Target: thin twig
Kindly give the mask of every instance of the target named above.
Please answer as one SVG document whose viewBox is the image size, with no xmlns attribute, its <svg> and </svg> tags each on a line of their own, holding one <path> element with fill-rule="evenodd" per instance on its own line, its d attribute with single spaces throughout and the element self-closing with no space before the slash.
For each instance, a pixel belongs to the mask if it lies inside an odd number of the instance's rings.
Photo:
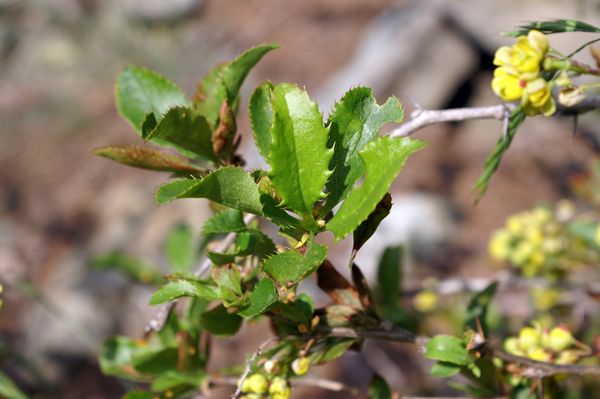
<svg viewBox="0 0 600 399">
<path fill-rule="evenodd" d="M 534 379 L 552 376 L 559 374 L 582 375 L 591 374 L 600 375 L 600 366 L 574 365 L 562 365 L 536 361 L 531 359 L 513 355 L 505 352 L 488 348 L 489 355 L 497 357 L 502 360 L 526 366 L 521 373 L 524 377 Z M 393 331 L 371 330 L 357 330 L 350 328 L 344 328 L 338 327 L 334 328 L 319 326 L 316 328 L 321 332 L 330 337 L 361 338 L 402 342 L 413 343 L 424 349 L 431 338 L 416 335 L 400 328 L 396 327 Z"/>
<path fill-rule="evenodd" d="M 241 377 L 234 393 L 231 397 L 233 399 L 238 399 L 242 392 L 242 387 L 245 380 L 251 372 L 251 367 L 253 363 L 256 359 L 262 352 L 265 347 L 272 342 L 281 338 L 281 336 L 275 336 L 262 343 L 254 354 L 250 357 L 246 363 L 246 366 L 244 372 Z"/>
<path fill-rule="evenodd" d="M 517 106 L 513 102 L 499 105 L 484 107 L 478 107 L 460 108 L 444 110 L 428 110 L 419 108 L 412 112 L 412 120 L 403 123 L 397 128 L 390 133 L 391 137 L 406 137 L 423 128 L 430 125 L 447 122 L 456 122 L 477 119 L 495 119 L 502 120 L 505 126 L 504 131 L 506 130 L 507 123 L 507 119 Z M 577 115 L 598 109 L 600 108 L 600 97 L 588 97 L 578 104 L 571 107 L 567 107 L 560 104 L 556 104 L 557 110 L 557 114 L 564 115 Z"/>
<path fill-rule="evenodd" d="M 152 331 L 160 331 L 164 326 L 170 313 L 175 307 L 179 300 L 180 299 L 174 299 L 160 306 L 156 314 L 149 322 L 145 329 L 146 334 Z M 215 249 L 214 251 L 222 253 L 226 251 L 229 246 L 234 243 L 238 233 L 232 232 L 227 235 Z M 193 274 L 197 277 L 201 277 L 212 267 L 212 261 L 207 258 Z M 247 214 L 244 218 L 244 223 L 247 225 L 254 220 L 258 216 L 251 214 Z"/>
</svg>

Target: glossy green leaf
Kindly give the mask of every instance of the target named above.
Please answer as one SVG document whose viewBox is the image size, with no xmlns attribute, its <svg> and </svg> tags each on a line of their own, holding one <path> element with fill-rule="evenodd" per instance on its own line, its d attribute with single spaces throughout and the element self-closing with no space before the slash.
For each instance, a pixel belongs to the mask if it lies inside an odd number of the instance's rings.
<svg viewBox="0 0 600 399">
<path fill-rule="evenodd" d="M 120 163 L 144 169 L 159 171 L 176 173 L 181 175 L 198 176 L 207 173 L 207 169 L 199 165 L 193 163 L 188 159 L 175 155 L 166 153 L 156 150 L 126 145 L 113 145 L 93 150 L 93 154 L 105 157 L 116 161 Z"/>
<path fill-rule="evenodd" d="M 490 179 L 497 169 L 503 156 L 510 146 L 511 143 L 517 132 L 518 128 L 525 119 L 527 117 L 522 110 L 521 106 L 518 106 L 513 112 L 510 117 L 507 131 L 500 136 L 494 149 L 484 163 L 484 170 L 472 189 L 478 191 L 476 202 L 479 201 L 485 193 L 489 184 Z"/>
<path fill-rule="evenodd" d="M 341 100 L 335 106 L 329 118 L 330 135 L 327 146 L 335 150 L 328 169 L 334 171 L 327 183 L 328 196 L 324 214 L 333 209 L 336 204 L 345 199 L 357 180 L 365 173 L 365 167 L 359 153 L 368 143 L 377 139 L 379 129 L 385 124 L 391 122 L 401 123 L 403 116 L 403 112 L 401 104 L 396 97 L 390 97 L 384 105 L 378 106 L 370 88 L 364 87 L 358 87 L 347 92 Z"/>
<path fill-rule="evenodd" d="M 384 379 L 377 375 L 375 375 L 369 385 L 369 390 L 368 399 L 391 399 L 392 395 L 391 391 L 388 385 Z"/>
<path fill-rule="evenodd" d="M 384 218 L 389 215 L 392 205 L 391 195 L 387 192 L 381 201 L 377 205 L 375 209 L 367 218 L 367 219 L 360 224 L 353 233 L 353 245 L 352 254 L 349 265 L 350 268 L 357 253 L 364 244 L 375 232 Z"/>
<path fill-rule="evenodd" d="M 246 226 L 243 219 L 243 214 L 240 210 L 234 209 L 227 209 L 213 215 L 204 225 L 202 229 L 202 234 L 211 234 L 235 232 L 240 232 L 245 230 Z"/>
<path fill-rule="evenodd" d="M 390 307 L 396 307 L 398 304 L 398 300 L 400 295 L 401 273 L 402 272 L 403 256 L 404 251 L 402 246 L 392 246 L 385 249 L 380 261 L 377 274 L 379 286 L 383 295 L 384 304 Z"/>
<path fill-rule="evenodd" d="M 270 152 L 269 148 L 272 140 L 270 130 L 273 125 L 273 112 L 271 108 L 271 98 L 274 85 L 268 81 L 256 88 L 250 99 L 249 106 L 249 114 L 256 145 L 261 155 L 267 160 Z"/>
<path fill-rule="evenodd" d="M 128 337 L 116 336 L 105 341 L 100 353 L 99 360 L 100 368 L 104 374 L 140 381 L 147 379 L 147 377 L 136 371 L 131 367 L 132 357 L 149 351 L 148 346 Z"/>
<path fill-rule="evenodd" d="M 434 376 L 443 378 L 452 376 L 458 374 L 461 370 L 463 366 L 447 362 L 440 361 L 433 365 L 430 372 Z"/>
<path fill-rule="evenodd" d="M 20 390 L 14 382 L 4 373 L 0 372 L 0 396 L 7 399 L 30 399 L 24 392 Z"/>
<path fill-rule="evenodd" d="M 218 267 L 214 267 L 211 272 L 212 279 L 216 282 L 219 287 L 224 287 L 239 296 L 243 295 L 242 294 L 241 281 L 241 275 L 236 265 L 227 265 L 229 266 Z"/>
<path fill-rule="evenodd" d="M 327 247 L 319 245 L 314 242 L 314 237 L 311 237 L 307 243 L 307 247 L 303 248 L 304 254 L 298 249 L 293 249 L 287 252 L 277 254 L 265 260 L 261 265 L 261 269 L 274 280 L 277 284 L 288 287 L 295 285 L 313 272 L 322 264 L 326 257 L 328 252 Z"/>
<path fill-rule="evenodd" d="M 214 129 L 218 123 L 219 113 L 223 100 L 227 98 L 227 91 L 222 79 L 222 70 L 228 63 L 222 63 L 215 67 L 206 74 L 202 81 L 198 84 L 193 101 L 195 107 L 201 114 L 206 115 L 207 119 Z"/>
<path fill-rule="evenodd" d="M 252 48 L 240 55 L 234 60 L 222 69 L 222 79 L 227 92 L 227 103 L 234 109 L 234 103 L 238 94 L 242 84 L 250 70 L 258 63 L 265 54 L 272 50 L 281 47 L 273 42 L 271 45 L 260 45 Z"/>
<path fill-rule="evenodd" d="M 283 228 L 298 228 L 301 226 L 300 221 L 289 214 L 282 208 L 277 200 L 267 193 L 261 192 L 260 195 L 260 200 L 263 206 L 262 211 L 263 215 L 273 222 L 275 224 Z"/>
<path fill-rule="evenodd" d="M 471 365 L 471 360 L 466 349 L 462 344 L 461 340 L 455 337 L 444 335 L 438 335 L 431 338 L 426 347 L 425 357 L 429 359 L 433 359 L 447 362 L 463 366 Z"/>
<path fill-rule="evenodd" d="M 219 266 L 234 262 L 235 257 L 241 257 L 251 255 L 258 243 L 259 239 L 255 234 L 248 232 L 243 232 L 238 235 L 236 239 L 236 245 L 233 252 L 222 253 L 211 251 L 207 251 L 207 255 L 215 264 Z"/>
<path fill-rule="evenodd" d="M 143 352 L 132 356 L 131 363 L 136 370 L 142 373 L 147 373 L 157 375 L 168 373 L 178 369 L 178 347 L 172 347 L 170 348 L 166 348 L 156 351 Z"/>
<path fill-rule="evenodd" d="M 141 126 L 145 119 L 146 114 L 153 110 L 156 120 L 160 120 L 165 113 L 171 108 L 178 106 L 188 106 L 189 102 L 184 93 L 171 81 L 147 69 L 138 67 L 128 66 L 123 69 L 118 78 L 116 89 L 116 97 L 117 107 L 121 115 L 130 122 L 137 131 L 141 133 Z"/>
<path fill-rule="evenodd" d="M 487 287 L 482 291 L 474 295 L 468 307 L 466 316 L 465 325 L 468 326 L 475 331 L 479 331 L 477 323 L 478 318 L 484 337 L 488 337 L 487 314 L 487 310 L 496 291 L 498 283 L 494 282 Z"/>
<path fill-rule="evenodd" d="M 183 198 L 206 198 L 217 203 L 246 212 L 258 215 L 262 215 L 262 204 L 260 203 L 258 186 L 249 174 L 238 167 L 230 166 L 221 168 L 209 174 L 205 177 L 201 179 L 189 179 L 173 181 L 159 188 L 156 194 L 157 203 L 161 205 L 176 199 Z"/>
<path fill-rule="evenodd" d="M 228 337 L 234 335 L 239 329 L 243 320 L 244 319 L 235 313 L 229 314 L 227 310 L 223 305 L 220 305 L 215 308 L 202 314 L 200 318 L 200 323 L 203 329 L 215 336 L 220 337 Z"/>
<path fill-rule="evenodd" d="M 144 131 L 141 137 L 146 141 L 154 139 L 160 139 L 169 142 L 187 150 L 191 151 L 211 161 L 216 164 L 218 161 L 213 149 L 213 135 L 212 130 L 205 116 L 190 108 L 184 107 L 175 107 L 170 109 L 158 123 L 154 130 L 150 132 Z"/>
<path fill-rule="evenodd" d="M 312 299 L 307 293 L 302 293 L 296 297 L 295 304 L 296 308 L 303 312 L 306 315 L 307 319 L 312 320 L 314 312 L 314 304 Z"/>
<path fill-rule="evenodd" d="M 179 280 L 165 285 L 157 291 L 155 292 L 150 301 L 150 305 L 158 305 L 180 297 L 197 297 L 212 301 L 220 300 L 222 296 L 219 288 L 202 281 L 197 281 Z"/>
<path fill-rule="evenodd" d="M 314 219 L 312 212 L 313 206 L 320 198 L 324 197 L 323 188 L 332 172 L 327 168 L 334 150 L 327 148 L 328 128 L 323 127 L 323 115 L 319 112 L 317 103 L 310 100 L 307 93 L 292 84 L 282 83 L 276 87 L 273 93 L 272 107 L 274 114 L 274 123 L 271 131 L 272 141 L 270 147 L 269 163 L 273 169 L 269 174 L 272 184 L 282 199 L 281 206 L 286 206 L 306 220 Z"/>
<path fill-rule="evenodd" d="M 238 313 L 243 317 L 251 317 L 262 313 L 268 309 L 278 298 L 277 290 L 273 282 L 268 277 L 264 277 L 257 284 L 250 298 L 250 303 L 248 307 Z"/>
<path fill-rule="evenodd" d="M 321 365 L 329 362 L 336 359 L 345 353 L 357 340 L 349 338 L 333 339 L 331 344 L 326 346 L 324 349 L 317 351 L 314 355 L 310 357 L 312 364 L 317 365 Z"/>
<path fill-rule="evenodd" d="M 327 225 L 327 229 L 333 232 L 336 242 L 355 230 L 375 209 L 377 205 L 388 191 L 390 185 L 399 173 L 410 154 L 424 147 L 428 144 L 407 138 L 394 138 L 386 136 L 370 143 L 358 154 L 366 167 L 365 179 L 362 185 L 352 191 L 333 218 Z"/>
<path fill-rule="evenodd" d="M 144 261 L 126 255 L 118 252 L 115 252 L 95 257 L 91 261 L 92 267 L 96 269 L 105 269 L 112 268 L 121 272 L 133 279 L 148 284 L 163 284 L 165 280 L 162 273 L 158 270 L 158 268 Z"/>
<path fill-rule="evenodd" d="M 258 240 L 254 249 L 254 255 L 258 257 L 261 260 L 277 253 L 277 249 L 273 241 L 266 235 L 261 231 L 257 229 L 249 228 L 245 231 L 255 236 Z"/>
<path fill-rule="evenodd" d="M 180 225 L 171 230 L 167 238 L 165 245 L 165 253 L 172 270 L 180 272 L 190 271 L 194 264 L 197 256 L 197 247 L 194 235 L 188 225 Z"/>
</svg>

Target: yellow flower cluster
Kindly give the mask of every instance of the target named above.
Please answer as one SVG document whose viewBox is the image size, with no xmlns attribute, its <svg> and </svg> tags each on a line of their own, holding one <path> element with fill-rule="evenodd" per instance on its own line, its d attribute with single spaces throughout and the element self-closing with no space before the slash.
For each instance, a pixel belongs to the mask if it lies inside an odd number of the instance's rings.
<svg viewBox="0 0 600 399">
<path fill-rule="evenodd" d="M 523 357 L 527 357 L 534 360 L 545 362 L 552 362 L 558 364 L 572 364 L 588 353 L 572 349 L 571 348 L 575 342 L 574 337 L 567 327 L 563 325 L 555 328 L 551 330 L 547 328 L 543 329 L 538 323 L 533 327 L 526 327 L 521 330 L 518 337 L 509 337 L 504 342 L 504 350 L 509 353 Z"/>
<path fill-rule="evenodd" d="M 493 63 L 498 67 L 494 72 L 494 77 L 492 81 L 492 87 L 496 95 L 507 101 L 521 100 L 522 109 L 526 115 L 531 116 L 542 114 L 549 116 L 555 113 L 556 107 L 548 82 L 539 76 L 541 63 L 549 48 L 548 40 L 544 34 L 536 30 L 530 30 L 528 35 L 519 37 L 517 43 L 511 47 L 505 46 L 501 47 L 496 51 Z"/>
<path fill-rule="evenodd" d="M 246 394 L 243 398 L 246 399 L 262 399 L 267 397 L 273 399 L 288 399 L 291 392 L 290 386 L 286 379 L 276 376 L 269 381 L 266 377 L 260 374 L 254 374 L 244 380 L 241 391 Z"/>
<path fill-rule="evenodd" d="M 565 224 L 558 221 L 551 210 L 543 207 L 537 207 L 532 210 L 512 215 L 507 220 L 505 228 L 497 230 L 493 233 L 488 248 L 490 256 L 496 260 L 509 262 L 520 269 L 525 277 L 530 277 L 550 272 L 559 277 L 562 273 L 588 261 L 590 256 L 585 244 L 582 240 L 569 232 Z"/>
</svg>

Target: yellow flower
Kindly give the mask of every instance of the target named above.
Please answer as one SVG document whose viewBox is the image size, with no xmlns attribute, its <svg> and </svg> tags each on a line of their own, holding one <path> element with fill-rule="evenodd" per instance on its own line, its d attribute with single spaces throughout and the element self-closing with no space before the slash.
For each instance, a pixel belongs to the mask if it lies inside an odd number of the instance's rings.
<svg viewBox="0 0 600 399">
<path fill-rule="evenodd" d="M 266 392 L 268 388 L 268 383 L 266 379 L 263 375 L 259 374 L 254 374 L 247 379 L 249 384 L 248 388 L 250 391 L 261 394 Z M 242 390 L 243 391 L 246 384 L 244 383 Z"/>
<path fill-rule="evenodd" d="M 559 352 L 564 350 L 570 347 L 574 343 L 574 338 L 569 330 L 566 326 L 561 326 L 553 329 L 550 333 L 550 346 L 553 351 Z"/>
<path fill-rule="evenodd" d="M 494 73 L 494 77 L 492 81 L 492 88 L 495 94 L 506 101 L 513 101 L 522 98 L 524 89 L 526 85 L 526 81 L 521 78 L 517 70 L 513 67 L 509 65 L 501 66 L 495 69 Z"/>
<path fill-rule="evenodd" d="M 531 46 L 527 37 L 522 36 L 518 40 L 517 44 L 512 47 L 511 58 L 511 64 L 522 74 L 527 74 L 528 77 L 536 77 L 539 75 L 541 58 L 536 50 Z"/>
<path fill-rule="evenodd" d="M 288 399 L 291 391 L 289 385 L 286 380 L 280 377 L 275 377 L 271 382 L 269 389 L 269 393 L 273 398 L 284 399 Z"/>
<path fill-rule="evenodd" d="M 507 229 L 501 229 L 494 232 L 488 246 L 488 250 L 490 255 L 493 259 L 501 261 L 503 260 L 507 260 L 510 254 L 511 248 L 512 235 Z"/>
<path fill-rule="evenodd" d="M 541 348 L 537 348 L 528 356 L 530 359 L 543 362 L 548 362 L 552 360 L 552 356 L 551 353 L 546 350 Z"/>
<path fill-rule="evenodd" d="M 527 37 L 529 44 L 537 53 L 540 59 L 544 57 L 547 52 L 549 48 L 549 43 L 547 38 L 544 34 L 539 31 L 535 30 L 529 30 Z"/>
<path fill-rule="evenodd" d="M 540 335 L 537 330 L 531 327 L 524 327 L 520 332 L 518 345 L 521 350 L 526 351 L 532 348 L 537 348 L 540 340 Z"/>
<path fill-rule="evenodd" d="M 437 308 L 438 302 L 438 296 L 436 292 L 427 290 L 418 292 L 413 299 L 413 305 L 416 310 L 423 313 L 427 313 L 431 312 Z"/>
<path fill-rule="evenodd" d="M 310 365 L 310 362 L 308 358 L 304 357 L 302 358 L 298 358 L 293 361 L 291 366 L 294 373 L 298 375 L 302 375 L 306 373 L 309 369 Z"/>
<path fill-rule="evenodd" d="M 525 114 L 529 116 L 534 116 L 541 113 L 547 116 L 554 114 L 556 110 L 555 102 L 547 82 L 542 78 L 538 78 L 531 81 L 528 81 L 524 90 L 521 104 Z"/>
</svg>

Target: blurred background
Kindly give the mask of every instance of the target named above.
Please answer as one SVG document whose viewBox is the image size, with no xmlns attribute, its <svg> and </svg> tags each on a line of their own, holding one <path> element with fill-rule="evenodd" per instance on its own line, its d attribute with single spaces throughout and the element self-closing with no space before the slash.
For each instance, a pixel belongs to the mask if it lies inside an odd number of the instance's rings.
<svg viewBox="0 0 600 399">
<path fill-rule="evenodd" d="M 380 104 L 393 94 L 402 100 L 407 120 L 416 104 L 431 109 L 501 104 L 490 89 L 493 53 L 500 46 L 514 41 L 499 34 L 527 21 L 572 17 L 600 27 L 600 3 L 590 0 L 167 0 L 0 0 L 0 280 L 4 285 L 0 318 L 0 367 L 28 393 L 38 398 L 119 398 L 129 384 L 101 374 L 96 359 L 102 341 L 115 333 L 138 337 L 155 310 L 147 305 L 154 288 L 131 281 L 118 272 L 92 270 L 89 259 L 115 249 L 164 266 L 163 244 L 169 229 L 185 221 L 198 231 L 211 213 L 205 201 L 185 199 L 157 207 L 153 193 L 168 175 L 127 167 L 90 154 L 94 148 L 111 144 L 143 144 L 134 129 L 118 115 L 114 102 L 114 84 L 122 67 L 132 64 L 147 67 L 176 82 L 190 97 L 202 76 L 218 62 L 229 60 L 255 44 L 276 42 L 282 47 L 265 56 L 244 83 L 238 126 L 244 137 L 241 150 L 250 168 L 265 165 L 253 144 L 246 104 L 255 87 L 269 78 L 273 83 L 290 82 L 305 88 L 326 114 L 350 87 L 369 86 Z M 471 190 L 502 130 L 501 121 L 476 121 L 427 127 L 412 136 L 432 144 L 411 157 L 392 189 L 394 210 L 356 260 L 372 283 L 376 266 L 384 246 L 403 243 L 408 247 L 403 290 L 419 290 L 423 276 L 468 281 L 466 288 L 479 289 L 507 273 L 494 267 L 486 252 L 491 231 L 502 227 L 507 216 L 538 204 L 571 197 L 569 177 L 580 170 L 599 152 L 600 126 L 596 112 L 581 116 L 575 137 L 572 118 L 527 118 L 483 198 L 477 205 Z M 368 342 L 362 354 L 350 353 L 312 373 L 365 387 L 375 371 L 403 394 L 458 395 L 441 380 L 428 375 L 429 365 L 408 346 Z M 270 333 L 265 326 L 245 326 L 241 334 L 231 339 L 213 340 L 212 369 L 242 362 Z M 501 296 L 496 310 L 526 319 L 532 310 L 525 296 Z M 594 38 L 591 34 L 551 35 L 551 45 L 565 53 Z M 346 275 L 351 241 L 338 243 L 329 259 Z M 291 397 L 344 397 L 303 387 Z M 444 323 L 431 322 L 427 333 L 448 332 Z M 214 389 L 210 397 L 228 397 L 231 388 Z M 308 280 L 302 289 L 317 295 L 314 281 Z M 582 51 L 580 61 L 592 63 L 590 55 Z"/>
</svg>

